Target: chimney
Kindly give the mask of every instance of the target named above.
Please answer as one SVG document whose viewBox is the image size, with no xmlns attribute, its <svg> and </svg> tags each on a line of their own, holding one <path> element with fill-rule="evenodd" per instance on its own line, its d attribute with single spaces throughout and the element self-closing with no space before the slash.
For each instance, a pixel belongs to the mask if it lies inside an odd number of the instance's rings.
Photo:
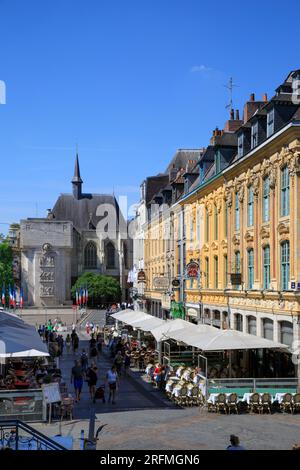
<svg viewBox="0 0 300 470">
<path fill-rule="evenodd" d="M 246 102 L 244 106 L 244 114 L 243 112 L 244 117 L 243 122 L 246 123 L 262 105 L 262 102 L 260 101 L 255 101 L 255 94 L 253 93 L 252 92 L 249 99 L 250 100 Z M 267 95 L 265 95 L 266 97 L 266 102 L 267 100 Z"/>
<path fill-rule="evenodd" d="M 268 100 L 266 92 L 263 96 L 263 102 L 267 102 Z"/>
<path fill-rule="evenodd" d="M 238 120 L 240 120 L 239 115 L 239 111 L 237 108 L 236 112 L 236 116 L 235 119 Z"/>
<path fill-rule="evenodd" d="M 230 120 L 234 120 L 234 111 L 232 108 L 230 111 Z"/>
</svg>

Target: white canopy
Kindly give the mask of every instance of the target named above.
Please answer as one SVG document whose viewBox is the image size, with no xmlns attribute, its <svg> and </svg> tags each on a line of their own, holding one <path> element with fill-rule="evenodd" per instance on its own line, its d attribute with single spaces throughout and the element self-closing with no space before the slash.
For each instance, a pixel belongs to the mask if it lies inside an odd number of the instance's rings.
<svg viewBox="0 0 300 470">
<path fill-rule="evenodd" d="M 244 333 L 234 330 L 221 330 L 208 325 L 196 325 L 190 324 L 190 328 L 185 328 L 172 332 L 168 337 L 177 341 L 181 341 L 188 345 L 192 346 L 204 351 L 242 350 L 247 349 L 287 349 L 286 345 L 254 335 Z"/>
<path fill-rule="evenodd" d="M 38 333 L 33 326 L 28 325 L 21 319 L 15 315 L 4 311 L 0 311 L 0 358 L 17 357 L 30 357 L 49 356 L 47 347 L 42 341 Z"/>
<path fill-rule="evenodd" d="M 164 321 L 164 323 L 157 327 L 151 330 L 151 332 L 154 337 L 158 342 L 163 341 L 170 338 L 173 338 L 173 334 L 176 332 L 182 331 L 186 331 L 187 337 L 189 334 L 189 332 L 194 325 L 192 323 L 185 321 L 181 319 L 176 319 L 174 320 L 168 320 Z"/>
<path fill-rule="evenodd" d="M 117 320 L 127 324 L 144 331 L 150 331 L 155 328 L 165 323 L 165 321 L 153 316 L 139 311 L 125 310 L 112 315 L 112 317 L 117 319 Z"/>
</svg>

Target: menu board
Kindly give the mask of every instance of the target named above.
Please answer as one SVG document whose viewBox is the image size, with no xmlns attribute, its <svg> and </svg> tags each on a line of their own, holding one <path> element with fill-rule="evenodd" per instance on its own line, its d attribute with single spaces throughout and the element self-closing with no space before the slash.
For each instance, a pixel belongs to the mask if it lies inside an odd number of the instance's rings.
<svg viewBox="0 0 300 470">
<path fill-rule="evenodd" d="M 43 395 L 44 402 L 47 404 L 59 402 L 61 401 L 61 396 L 60 392 L 59 385 L 58 383 L 53 383 L 49 384 L 44 384 L 42 385 Z"/>
</svg>

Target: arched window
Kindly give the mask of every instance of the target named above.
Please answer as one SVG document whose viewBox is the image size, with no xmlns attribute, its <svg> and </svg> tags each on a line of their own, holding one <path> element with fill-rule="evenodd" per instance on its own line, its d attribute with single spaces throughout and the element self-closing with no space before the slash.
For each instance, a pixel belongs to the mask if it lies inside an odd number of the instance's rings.
<svg viewBox="0 0 300 470">
<path fill-rule="evenodd" d="M 237 331 L 241 331 L 242 333 L 243 329 L 243 316 L 241 314 L 237 313 L 236 313 L 234 317 L 235 317 L 235 328 Z"/>
<path fill-rule="evenodd" d="M 256 317 L 252 316 L 248 316 L 247 318 L 248 324 L 248 332 L 249 334 L 256 335 L 257 333 L 257 324 Z"/>
<path fill-rule="evenodd" d="M 109 269 L 115 268 L 115 248 L 112 242 L 109 242 L 106 246 L 106 267 Z"/>
<path fill-rule="evenodd" d="M 97 267 L 97 249 L 96 244 L 90 241 L 87 244 L 84 251 L 84 264 L 85 268 L 90 269 L 96 269 Z"/>
<path fill-rule="evenodd" d="M 280 324 L 280 342 L 289 346 L 291 346 L 293 342 L 293 325 L 291 322 L 285 321 L 281 321 Z"/>
<path fill-rule="evenodd" d="M 264 318 L 263 321 L 263 337 L 270 340 L 273 340 L 274 334 L 274 325 L 272 320 L 267 318 Z"/>
</svg>

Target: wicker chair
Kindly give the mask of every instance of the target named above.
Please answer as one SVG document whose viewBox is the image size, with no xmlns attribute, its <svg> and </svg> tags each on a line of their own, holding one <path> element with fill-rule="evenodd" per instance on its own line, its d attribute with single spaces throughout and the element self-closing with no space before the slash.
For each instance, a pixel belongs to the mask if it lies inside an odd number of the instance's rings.
<svg viewBox="0 0 300 470">
<path fill-rule="evenodd" d="M 188 391 L 186 386 L 184 384 L 179 390 L 178 396 L 176 397 L 175 398 L 175 403 L 180 406 L 184 406 L 187 404 L 188 396 Z"/>
<path fill-rule="evenodd" d="M 238 397 L 236 393 L 232 393 L 228 396 L 227 401 L 228 412 L 230 415 L 232 409 L 233 410 L 238 414 Z"/>
<path fill-rule="evenodd" d="M 285 393 L 280 404 L 280 410 L 284 412 L 288 411 L 291 413 L 293 413 L 293 398 L 291 393 Z"/>
<path fill-rule="evenodd" d="M 253 393 L 251 397 L 250 396 L 250 400 L 249 407 L 251 412 L 256 412 L 260 413 L 261 411 L 261 406 L 260 395 L 257 393 Z"/>
<path fill-rule="evenodd" d="M 189 397 L 189 405 L 192 406 L 199 406 L 200 404 L 199 397 L 199 393 L 200 395 L 199 389 L 197 386 L 193 386 L 191 390 L 191 393 Z"/>
<path fill-rule="evenodd" d="M 296 393 L 293 398 L 293 412 L 296 412 L 300 410 L 300 393 Z"/>
<path fill-rule="evenodd" d="M 272 402 L 271 395 L 268 393 L 263 393 L 262 397 L 261 398 L 261 412 L 263 413 L 265 410 L 271 414 L 271 406 Z"/>
<path fill-rule="evenodd" d="M 227 407 L 227 403 L 226 396 L 224 393 L 220 393 L 216 398 L 215 402 L 216 410 L 218 413 L 222 411 L 225 411 L 226 415 L 228 410 Z"/>
</svg>

